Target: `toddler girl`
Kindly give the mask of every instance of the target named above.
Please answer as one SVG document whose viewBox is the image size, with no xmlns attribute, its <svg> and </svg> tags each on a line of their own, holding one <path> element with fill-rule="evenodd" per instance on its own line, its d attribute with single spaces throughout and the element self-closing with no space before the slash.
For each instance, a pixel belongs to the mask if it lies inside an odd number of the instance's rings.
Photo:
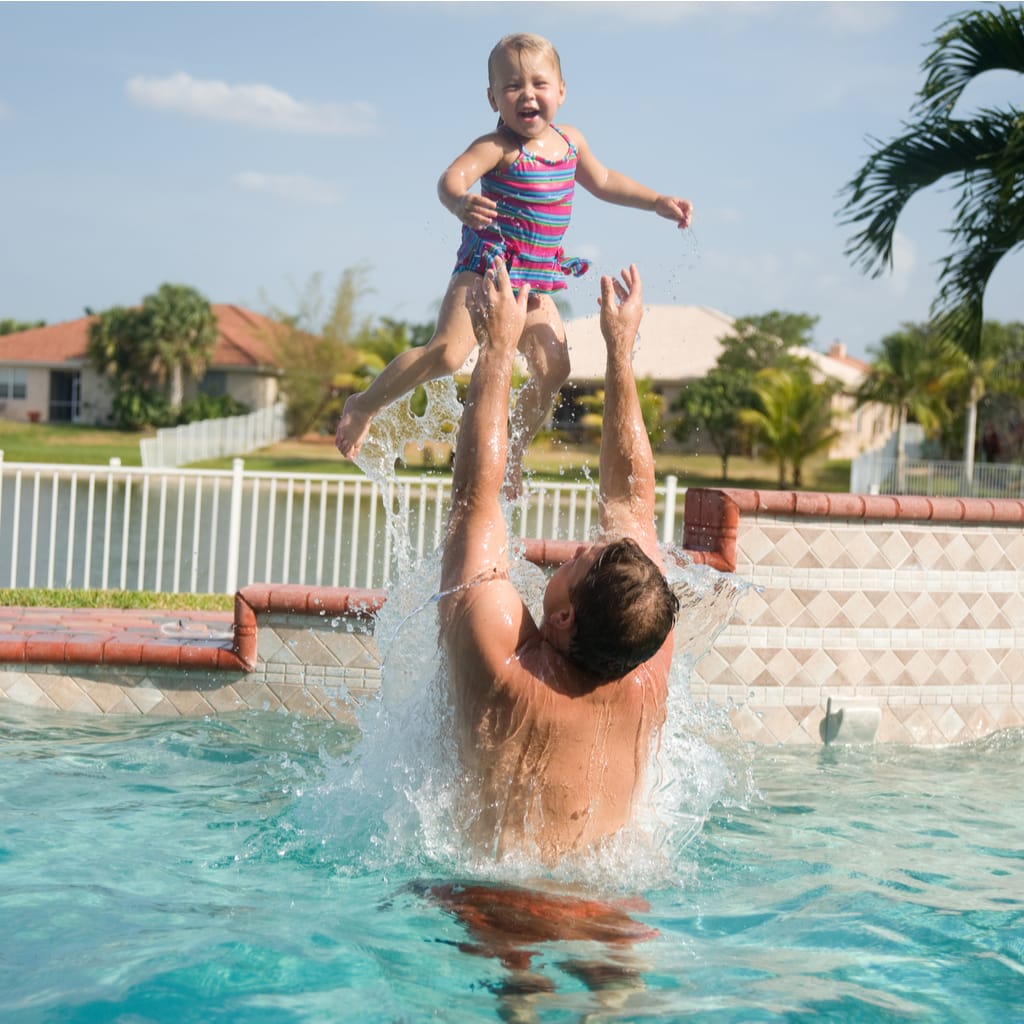
<svg viewBox="0 0 1024 1024">
<path fill-rule="evenodd" d="M 442 175 L 438 187 L 440 200 L 463 224 L 462 241 L 432 339 L 424 346 L 410 349 L 396 357 L 366 390 L 347 399 L 335 435 L 340 454 L 351 460 L 358 454 L 375 415 L 384 407 L 423 383 L 457 372 L 477 344 L 466 303 L 471 286 L 497 255 L 503 258 L 514 287 L 530 283 L 529 312 L 519 345 L 531 374 L 519 396 L 512 416 L 509 467 L 516 467 L 511 490 L 516 491 L 522 453 L 546 418 L 554 398 L 570 370 L 564 327 L 550 294 L 566 288 L 565 276 L 585 273 L 587 261 L 565 258 L 560 244 L 569 224 L 575 181 L 605 202 L 653 211 L 686 229 L 693 210 L 690 201 L 658 193 L 599 163 L 579 130 L 553 121 L 566 95 L 559 57 L 551 43 L 538 35 L 521 34 L 504 37 L 489 54 L 487 99 L 499 118 L 497 129 L 475 140 Z M 481 180 L 481 193 L 470 191 Z"/>
</svg>

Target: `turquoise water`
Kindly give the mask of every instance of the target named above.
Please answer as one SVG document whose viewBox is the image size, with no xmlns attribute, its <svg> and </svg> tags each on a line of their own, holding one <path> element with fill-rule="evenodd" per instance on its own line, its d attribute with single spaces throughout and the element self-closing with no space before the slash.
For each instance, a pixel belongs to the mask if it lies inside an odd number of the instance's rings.
<svg viewBox="0 0 1024 1024">
<path fill-rule="evenodd" d="M 86 718 L 0 706 L 0 1021 L 19 1022 L 580 1021 L 1023 1021 L 1024 1012 L 1024 733 L 1018 731 L 947 751 L 884 748 L 807 750 L 749 749 L 709 725 L 703 752 L 674 760 L 702 779 L 659 781 L 683 806 L 630 851 L 558 884 L 578 899 L 645 898 L 628 913 L 658 934 L 627 947 L 601 942 L 529 942 L 529 973 L 514 974 L 495 958 L 468 953 L 466 927 L 423 892 L 436 881 L 528 882 L 486 875 L 432 832 L 414 781 L 400 800 L 396 775 L 373 774 L 354 729 L 263 712 L 188 723 Z"/>
</svg>

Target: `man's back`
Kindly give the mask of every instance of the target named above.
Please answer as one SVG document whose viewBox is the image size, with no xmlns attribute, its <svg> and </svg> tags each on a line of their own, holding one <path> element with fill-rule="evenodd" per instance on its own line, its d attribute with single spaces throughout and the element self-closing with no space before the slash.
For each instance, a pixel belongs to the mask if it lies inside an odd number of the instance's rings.
<svg viewBox="0 0 1024 1024">
<path fill-rule="evenodd" d="M 512 660 L 480 641 L 479 634 L 488 632 L 486 619 L 475 630 L 468 620 L 483 613 L 470 591 L 458 596 L 443 617 L 442 630 L 456 716 L 456 741 L 462 769 L 460 819 L 477 847 L 498 857 L 517 852 L 551 863 L 617 832 L 631 821 L 665 714 L 671 637 L 657 655 L 621 680 L 595 686 L 545 641 L 507 580 L 493 580 L 476 585 L 480 591 L 509 588 L 502 597 L 518 603 L 520 643 Z M 479 602 L 492 613 L 494 600 Z"/>
</svg>

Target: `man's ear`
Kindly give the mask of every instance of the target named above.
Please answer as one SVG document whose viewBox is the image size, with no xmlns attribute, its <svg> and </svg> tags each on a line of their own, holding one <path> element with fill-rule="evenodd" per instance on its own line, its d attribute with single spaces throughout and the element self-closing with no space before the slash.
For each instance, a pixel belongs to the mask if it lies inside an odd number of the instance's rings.
<svg viewBox="0 0 1024 1024">
<path fill-rule="evenodd" d="M 575 622 L 575 610 L 571 604 L 567 604 L 553 613 L 549 618 L 552 625 L 558 632 L 568 635 L 572 632 Z"/>
<path fill-rule="evenodd" d="M 489 86 L 487 89 L 487 98 L 491 107 L 492 111 L 497 112 L 498 108 L 492 89 Z"/>
</svg>

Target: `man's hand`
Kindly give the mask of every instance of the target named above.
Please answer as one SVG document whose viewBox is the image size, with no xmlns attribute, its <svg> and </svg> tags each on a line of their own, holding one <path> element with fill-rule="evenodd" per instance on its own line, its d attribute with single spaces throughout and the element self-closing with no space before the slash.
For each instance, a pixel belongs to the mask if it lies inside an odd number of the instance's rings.
<svg viewBox="0 0 1024 1024">
<path fill-rule="evenodd" d="M 642 283 L 635 264 L 631 264 L 628 270 L 622 270 L 622 283 L 608 276 L 601 278 L 600 324 L 609 355 L 620 355 L 630 360 L 642 317 Z"/>
<path fill-rule="evenodd" d="M 518 297 L 514 292 L 503 260 L 496 257 L 491 267 L 472 288 L 467 301 L 476 337 L 482 348 L 489 347 L 500 353 L 516 350 L 525 325 L 530 287 L 526 282 L 521 286 Z"/>
</svg>

